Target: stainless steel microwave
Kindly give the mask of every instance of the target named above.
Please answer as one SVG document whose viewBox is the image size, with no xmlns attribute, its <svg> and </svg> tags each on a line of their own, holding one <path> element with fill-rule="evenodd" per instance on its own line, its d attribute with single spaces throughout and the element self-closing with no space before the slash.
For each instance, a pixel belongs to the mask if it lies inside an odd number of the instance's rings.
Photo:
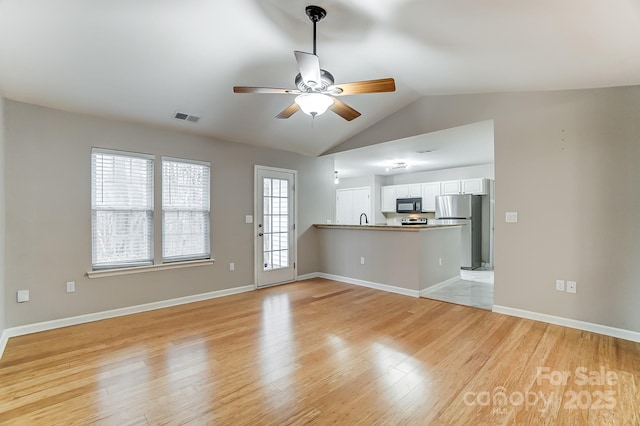
<svg viewBox="0 0 640 426">
<path fill-rule="evenodd" d="M 422 198 L 398 198 L 396 201 L 396 213 L 421 213 L 422 209 Z"/>
</svg>

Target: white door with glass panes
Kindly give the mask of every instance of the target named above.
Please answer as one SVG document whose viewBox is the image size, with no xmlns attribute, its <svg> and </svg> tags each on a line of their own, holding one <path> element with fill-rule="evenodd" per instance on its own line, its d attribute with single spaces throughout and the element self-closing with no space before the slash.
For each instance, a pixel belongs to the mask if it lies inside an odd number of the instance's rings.
<svg viewBox="0 0 640 426">
<path fill-rule="evenodd" d="M 296 171 L 255 166 L 256 190 L 255 234 L 256 260 L 256 287 L 261 287 L 293 281 L 296 277 L 295 268 L 295 181 Z"/>
</svg>

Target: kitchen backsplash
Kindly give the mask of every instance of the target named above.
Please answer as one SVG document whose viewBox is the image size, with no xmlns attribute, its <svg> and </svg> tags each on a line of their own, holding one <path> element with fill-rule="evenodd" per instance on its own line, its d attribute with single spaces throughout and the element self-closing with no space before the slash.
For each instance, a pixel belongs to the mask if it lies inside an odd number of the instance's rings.
<svg viewBox="0 0 640 426">
<path fill-rule="evenodd" d="M 386 220 L 386 224 L 389 225 L 397 226 L 401 225 L 401 219 L 407 217 L 415 217 L 431 219 L 435 219 L 435 213 L 429 212 L 430 213 L 412 214 L 385 213 Z"/>
</svg>

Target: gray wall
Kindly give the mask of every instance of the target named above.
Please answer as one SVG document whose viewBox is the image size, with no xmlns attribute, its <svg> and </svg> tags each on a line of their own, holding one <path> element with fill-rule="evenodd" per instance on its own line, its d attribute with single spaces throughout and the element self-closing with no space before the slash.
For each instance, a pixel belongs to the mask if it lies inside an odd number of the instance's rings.
<svg viewBox="0 0 640 426">
<path fill-rule="evenodd" d="M 640 86 L 618 88 L 530 93 L 466 95 L 424 97 L 333 149 L 335 152 L 490 119 L 495 121 L 495 304 L 525 310 L 611 326 L 640 332 L 640 280 L 640 227 L 637 220 L 640 207 L 640 127 L 637 123 L 640 115 Z M 555 292 L 555 279 L 577 280 L 577 294 Z M 519 224 L 504 223 L 506 211 L 518 211 Z"/>
<path fill-rule="evenodd" d="M 317 272 L 317 254 L 316 229 L 309 225 L 317 222 L 324 223 L 334 216 L 333 160 L 313 158 L 291 153 L 213 140 L 205 137 L 69 113 L 7 100 L 5 104 L 6 146 L 6 289 L 6 326 L 10 327 L 253 284 L 253 225 L 244 223 L 245 215 L 253 213 L 253 176 L 255 164 L 298 170 L 298 274 Z M 90 151 L 92 146 L 202 160 L 211 162 L 212 179 L 211 218 L 212 255 L 216 260 L 214 265 L 103 278 L 89 279 L 84 275 L 91 267 L 90 204 Z M 30 289 L 31 302 L 18 304 L 14 301 L 17 289 Z M 76 281 L 77 292 L 66 294 L 66 281 Z M 160 255 L 160 229 L 155 227 L 156 255 Z M 229 272 L 229 262 L 235 262 L 235 272 Z M 160 187 L 156 185 L 156 200 L 160 197 Z"/>
<path fill-rule="evenodd" d="M 319 228 L 318 244 L 320 248 L 319 263 L 319 272 L 396 287 L 417 292 L 452 278 L 459 276 L 460 252 L 460 228 L 453 227 L 420 231 L 396 231 L 368 229 Z M 365 265 L 361 264 L 361 257 L 365 257 Z M 443 261 L 442 265 L 437 264 L 440 257 Z"/>
<path fill-rule="evenodd" d="M 4 109 L 5 102 L 4 98 L 0 95 L 0 336 L 6 327 L 6 322 L 5 283 L 5 140 Z"/>
</svg>

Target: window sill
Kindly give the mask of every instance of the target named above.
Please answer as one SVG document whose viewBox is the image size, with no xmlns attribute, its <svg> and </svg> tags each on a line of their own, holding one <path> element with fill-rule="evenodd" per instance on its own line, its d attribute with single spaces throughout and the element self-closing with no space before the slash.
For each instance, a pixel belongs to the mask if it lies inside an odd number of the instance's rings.
<svg viewBox="0 0 640 426">
<path fill-rule="evenodd" d="M 104 277 L 124 275 L 156 271 L 201 266 L 210 265 L 214 263 L 214 259 L 203 259 L 205 260 L 200 260 L 177 262 L 153 265 L 105 270 L 89 271 L 86 274 L 88 278 L 100 278 Z"/>
</svg>

